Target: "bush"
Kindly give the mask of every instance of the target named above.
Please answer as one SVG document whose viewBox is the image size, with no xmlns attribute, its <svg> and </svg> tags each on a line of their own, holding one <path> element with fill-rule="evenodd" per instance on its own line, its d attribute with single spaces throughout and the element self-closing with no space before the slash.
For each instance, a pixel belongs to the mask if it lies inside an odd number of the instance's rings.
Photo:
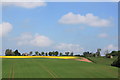
<svg viewBox="0 0 120 80">
<path fill-rule="evenodd" d="M 114 61 L 111 65 L 111 66 L 115 66 L 120 68 L 120 55 L 117 59 L 117 60 Z"/>
</svg>

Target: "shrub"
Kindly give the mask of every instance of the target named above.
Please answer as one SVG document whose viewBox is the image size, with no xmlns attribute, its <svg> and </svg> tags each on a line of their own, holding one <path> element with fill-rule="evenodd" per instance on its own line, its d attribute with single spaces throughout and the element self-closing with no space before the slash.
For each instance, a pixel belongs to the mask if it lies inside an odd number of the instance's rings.
<svg viewBox="0 0 120 80">
<path fill-rule="evenodd" d="M 111 66 L 115 66 L 120 68 L 120 55 L 117 59 L 117 60 L 114 61 L 111 65 Z"/>
</svg>

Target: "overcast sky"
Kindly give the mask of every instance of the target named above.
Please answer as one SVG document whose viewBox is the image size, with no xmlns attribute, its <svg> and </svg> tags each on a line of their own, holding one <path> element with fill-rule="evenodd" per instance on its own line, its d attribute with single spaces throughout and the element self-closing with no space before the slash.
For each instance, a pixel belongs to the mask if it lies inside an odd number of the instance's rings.
<svg viewBox="0 0 120 80">
<path fill-rule="evenodd" d="M 101 3 L 93 2 L 84 2 L 86 3 L 80 2 L 46 2 L 48 3 L 43 2 L 39 3 L 40 2 L 32 3 L 34 2 L 30 3 L 3 3 L 2 10 L 2 21 L 0 24 L 0 31 L 2 31 L 2 33 L 0 33 L 0 37 L 2 38 L 3 42 L 3 48 L 3 52 L 7 49 L 14 49 L 12 50 L 18 49 L 21 53 L 25 52 L 36 51 L 44 51 L 46 52 L 56 50 L 61 52 L 68 51 L 72 51 L 77 54 L 86 51 L 95 52 L 97 48 L 101 48 L 103 51 L 107 49 L 110 51 L 112 50 L 116 50 L 118 45 L 118 25 L 117 27 L 118 21 L 118 10 L 117 12 L 118 7 L 118 3 L 112 2 L 111 3 L 105 2 Z"/>
</svg>

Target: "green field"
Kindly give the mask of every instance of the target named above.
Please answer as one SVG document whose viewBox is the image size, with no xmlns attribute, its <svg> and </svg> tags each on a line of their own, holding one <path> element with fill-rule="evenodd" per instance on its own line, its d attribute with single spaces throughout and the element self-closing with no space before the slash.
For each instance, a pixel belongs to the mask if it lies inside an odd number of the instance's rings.
<svg viewBox="0 0 120 80">
<path fill-rule="evenodd" d="M 100 57 L 88 57 L 88 59 L 93 61 L 93 62 L 97 64 L 106 65 L 110 66 L 113 62 L 114 61 L 118 58 L 114 56 L 113 58 Z"/>
<path fill-rule="evenodd" d="M 5 78 L 117 78 L 118 76 L 118 68 L 106 65 L 101 64 L 91 63 L 79 61 L 72 60 L 56 59 L 3 59 L 2 68 L 3 72 L 2 70 L 2 77 Z"/>
</svg>

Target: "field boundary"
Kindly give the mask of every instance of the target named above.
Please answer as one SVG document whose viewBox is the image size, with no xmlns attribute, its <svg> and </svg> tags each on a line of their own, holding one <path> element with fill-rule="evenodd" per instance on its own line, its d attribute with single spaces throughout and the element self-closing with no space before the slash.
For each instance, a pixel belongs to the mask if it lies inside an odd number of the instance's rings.
<svg viewBox="0 0 120 80">
<path fill-rule="evenodd" d="M 97 63 L 96 62 L 87 57 L 84 57 L 87 59 L 93 62 L 93 63 Z"/>
</svg>

